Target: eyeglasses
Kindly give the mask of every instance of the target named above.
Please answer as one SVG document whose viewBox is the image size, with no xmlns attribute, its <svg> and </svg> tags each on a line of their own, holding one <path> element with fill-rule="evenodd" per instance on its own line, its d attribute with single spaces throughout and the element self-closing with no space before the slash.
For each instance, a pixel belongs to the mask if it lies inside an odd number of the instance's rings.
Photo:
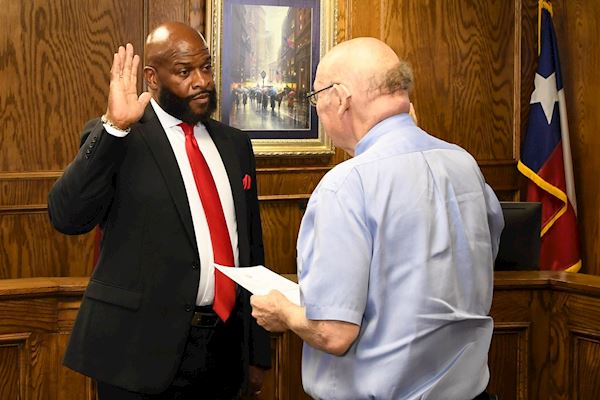
<svg viewBox="0 0 600 400">
<path fill-rule="evenodd" d="M 318 94 L 321 92 L 331 88 L 338 83 L 332 83 L 332 84 L 326 87 L 316 91 L 312 91 L 308 93 L 307 93 L 306 97 L 311 105 L 316 107 L 318 99 Z"/>
</svg>

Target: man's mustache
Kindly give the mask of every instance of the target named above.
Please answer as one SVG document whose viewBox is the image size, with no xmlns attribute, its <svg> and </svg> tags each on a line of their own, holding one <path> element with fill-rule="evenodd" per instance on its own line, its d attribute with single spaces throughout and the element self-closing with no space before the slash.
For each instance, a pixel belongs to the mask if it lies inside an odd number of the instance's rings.
<svg viewBox="0 0 600 400">
<path fill-rule="evenodd" d="M 198 97 L 204 94 L 208 95 L 210 97 L 214 96 L 216 93 L 214 89 L 210 90 L 207 90 L 201 91 L 192 95 L 188 96 L 184 98 L 186 102 L 189 102 Z"/>
</svg>

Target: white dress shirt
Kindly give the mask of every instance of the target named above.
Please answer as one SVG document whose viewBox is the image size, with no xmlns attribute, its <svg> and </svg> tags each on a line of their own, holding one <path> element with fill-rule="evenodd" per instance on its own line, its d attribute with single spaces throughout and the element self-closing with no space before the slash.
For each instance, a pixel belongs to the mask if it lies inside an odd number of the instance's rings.
<svg viewBox="0 0 600 400">
<path fill-rule="evenodd" d="M 200 280 L 196 303 L 198 305 L 209 305 L 213 303 L 214 295 L 214 257 L 209 228 L 187 155 L 185 147 L 185 135 L 182 128 L 178 126 L 182 121 L 172 116 L 163 110 L 153 98 L 151 104 L 166 134 L 178 164 L 183 179 L 192 218 L 195 235 L 200 258 Z M 208 165 L 216 185 L 225 217 L 230 237 L 234 257 L 235 267 L 239 262 L 237 224 L 232 193 L 225 167 L 219 153 L 206 128 L 200 123 L 194 126 L 194 135 L 201 151 Z M 126 135 L 122 132 L 104 124 L 105 129 L 109 134 L 122 137 Z"/>
</svg>

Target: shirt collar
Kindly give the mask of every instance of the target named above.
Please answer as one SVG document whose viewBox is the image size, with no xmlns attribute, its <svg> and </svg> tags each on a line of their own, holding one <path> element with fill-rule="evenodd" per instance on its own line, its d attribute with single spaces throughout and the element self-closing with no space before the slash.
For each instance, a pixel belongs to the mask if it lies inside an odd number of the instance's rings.
<svg viewBox="0 0 600 400">
<path fill-rule="evenodd" d="M 152 98 L 151 98 L 150 102 L 161 124 L 165 128 L 170 128 L 175 127 L 182 123 L 181 120 L 169 114 Z"/>
<path fill-rule="evenodd" d="M 382 136 L 391 131 L 402 127 L 415 126 L 414 122 L 408 113 L 402 113 L 385 119 L 381 121 L 369 130 L 365 136 L 357 143 L 355 150 L 355 156 L 365 152 Z"/>
</svg>

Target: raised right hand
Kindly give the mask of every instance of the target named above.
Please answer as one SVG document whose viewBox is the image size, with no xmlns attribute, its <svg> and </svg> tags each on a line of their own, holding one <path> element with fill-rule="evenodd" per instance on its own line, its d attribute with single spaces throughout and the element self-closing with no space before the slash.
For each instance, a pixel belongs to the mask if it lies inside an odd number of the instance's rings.
<svg viewBox="0 0 600 400">
<path fill-rule="evenodd" d="M 140 119 L 151 97 L 150 93 L 146 92 L 137 95 L 137 72 L 140 59 L 138 55 L 134 53 L 132 44 L 128 43 L 126 47 L 120 46 L 117 53 L 114 54 L 113 63 L 111 69 L 111 76 L 106 117 L 109 121 L 120 129 L 125 130 Z"/>
</svg>

